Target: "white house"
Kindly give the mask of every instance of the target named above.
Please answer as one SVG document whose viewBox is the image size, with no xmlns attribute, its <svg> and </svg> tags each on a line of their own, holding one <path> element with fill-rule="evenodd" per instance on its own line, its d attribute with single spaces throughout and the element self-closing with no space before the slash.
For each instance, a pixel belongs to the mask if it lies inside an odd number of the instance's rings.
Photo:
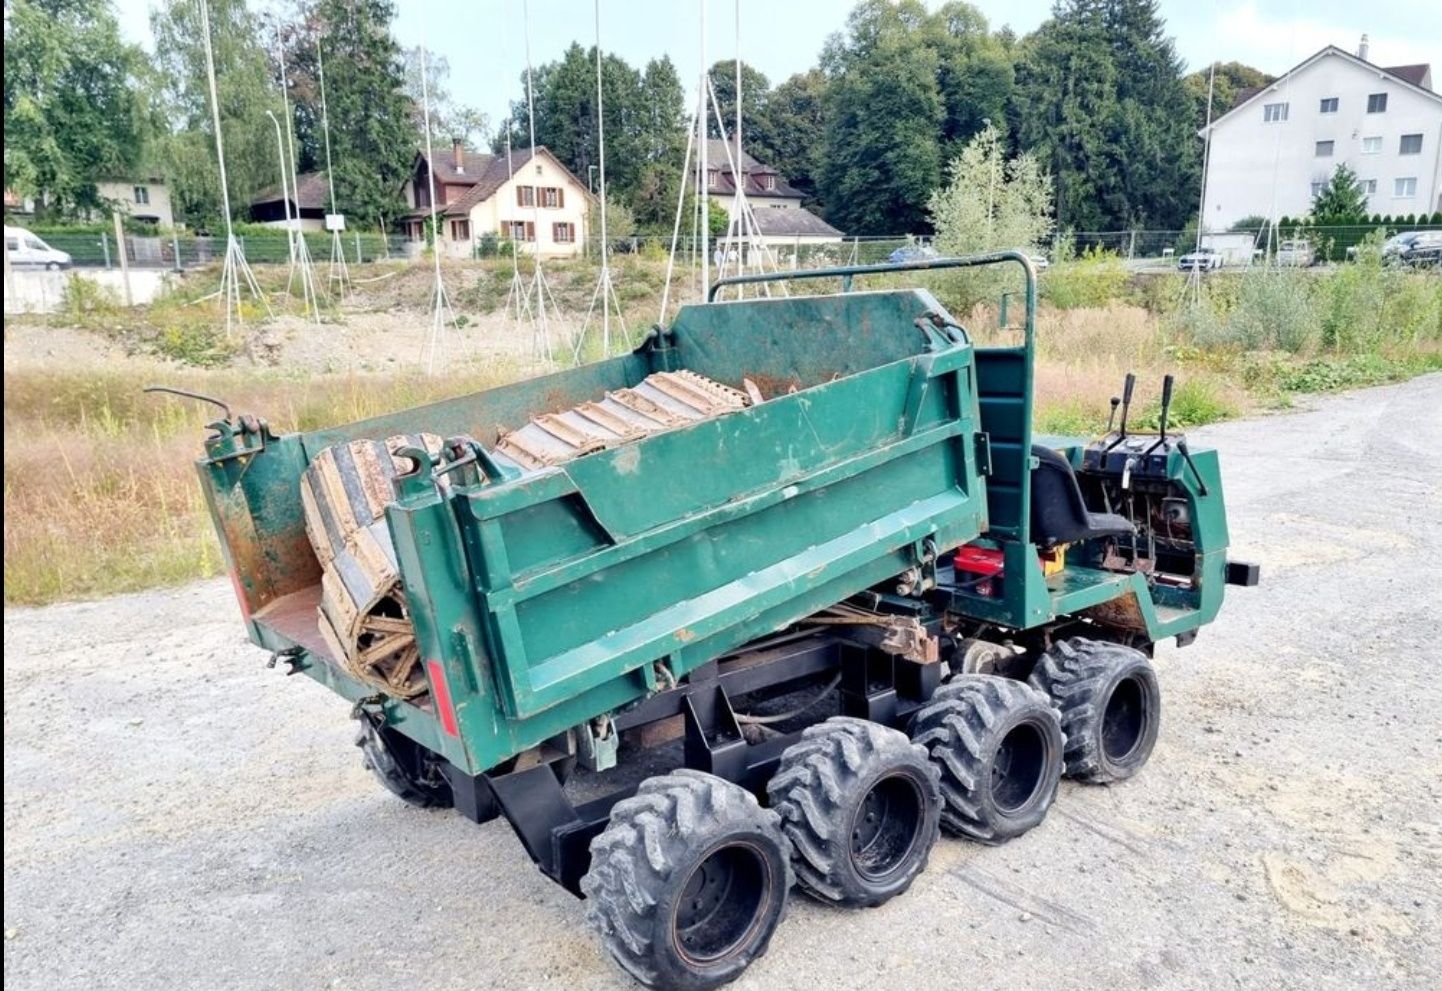
<svg viewBox="0 0 1442 991">
<path fill-rule="evenodd" d="M 114 208 L 133 217 L 137 221 L 154 224 L 164 228 L 172 227 L 174 222 L 169 191 L 164 178 L 156 175 L 145 175 L 132 178 L 114 178 L 98 180 L 96 184 L 99 196 L 112 204 Z"/>
<path fill-rule="evenodd" d="M 398 219 L 400 228 L 410 241 L 421 242 L 430 216 L 431 171 L 434 175 L 440 247 L 449 257 L 471 257 L 478 240 L 489 233 L 514 241 L 523 254 L 538 250 L 542 257 L 563 257 L 583 252 L 589 211 L 596 198 L 545 146 L 537 146 L 534 161 L 528 149 L 517 149 L 510 155 L 477 153 L 456 142 L 448 153 L 435 153 L 433 167 L 424 154 L 416 155 L 411 176 L 405 183 L 404 196 L 411 210 Z"/>
<path fill-rule="evenodd" d="M 1369 62 L 1366 36 L 1356 56 L 1331 45 L 1317 52 L 1271 84 L 1246 96 L 1237 106 L 1212 122 L 1203 192 L 1204 228 L 1223 231 L 1245 217 L 1305 217 L 1315 194 L 1341 163 L 1350 166 L 1364 185 L 1370 214 L 1395 215 L 1422 214 L 1442 210 L 1442 96 L 1432 91 L 1430 65 L 1380 67 Z"/>
</svg>

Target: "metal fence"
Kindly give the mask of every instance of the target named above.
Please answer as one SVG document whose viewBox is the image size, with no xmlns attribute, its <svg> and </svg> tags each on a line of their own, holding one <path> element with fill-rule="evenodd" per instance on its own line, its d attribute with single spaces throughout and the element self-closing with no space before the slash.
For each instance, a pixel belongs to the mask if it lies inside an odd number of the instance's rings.
<svg viewBox="0 0 1442 991">
<path fill-rule="evenodd" d="M 70 232 L 40 229 L 35 232 L 49 247 L 69 254 L 73 267 L 118 269 L 122 247 L 129 267 L 180 271 L 221 261 L 225 239 L 190 234 L 126 235 L 120 245 L 112 232 Z M 782 268 L 803 268 L 845 264 L 873 264 L 916 257 L 933 249 L 930 235 L 847 236 L 829 241 L 799 237 L 766 239 L 769 264 Z M 1121 231 L 1057 233 L 1049 244 L 1035 247 L 1038 254 L 1053 262 L 1103 251 L 1124 260 L 1135 269 L 1175 264 L 1175 258 L 1196 248 L 1196 231 L 1134 229 Z M 1301 239 L 1312 245 L 1318 261 L 1346 262 L 1356 245 L 1380 228 L 1389 236 L 1402 231 L 1442 230 L 1442 225 L 1417 224 L 1405 226 L 1300 227 L 1280 230 L 1274 235 L 1266 229 L 1204 235 L 1207 242 L 1225 238 L 1230 245 L 1229 264 L 1250 264 L 1271 259 L 1281 241 Z M 349 264 L 389 260 L 412 260 L 426 256 L 427 244 L 396 235 L 352 231 L 341 234 L 338 243 L 326 232 L 305 232 L 306 247 L 313 261 L 325 262 L 339 249 Z M 238 233 L 237 238 L 251 264 L 284 264 L 290 260 L 290 246 L 283 231 Z M 666 259 L 673 240 L 665 235 L 636 235 L 610 239 L 610 250 L 619 259 L 633 256 Z M 510 256 L 512 243 L 484 236 L 468 244 L 446 244 L 445 257 L 454 260 Z M 750 252 L 749 246 L 714 237 L 706 245 L 715 266 Z M 678 264 L 692 264 L 702 248 L 699 238 L 683 237 L 677 242 Z M 599 238 L 590 238 L 575 247 L 582 257 L 593 259 L 599 254 Z M 523 259 L 533 250 L 531 244 L 513 245 Z M 1252 247 L 1244 251 L 1235 246 L 1251 238 Z"/>
<path fill-rule="evenodd" d="M 40 229 L 34 233 L 51 248 L 69 254 L 73 267 L 114 269 L 120 266 L 120 250 L 124 250 L 127 264 L 132 267 L 179 271 L 218 262 L 224 257 L 225 238 L 177 233 L 150 236 L 128 233 L 119 244 L 113 232 L 66 232 Z M 350 264 L 408 257 L 405 239 L 397 235 L 382 237 L 378 234 L 349 232 L 341 234 L 338 247 Z M 239 234 L 237 238 L 250 263 L 287 263 L 290 257 L 290 245 L 283 231 Z M 314 260 L 329 260 L 337 246 L 327 232 L 305 232 L 306 249 Z"/>
</svg>

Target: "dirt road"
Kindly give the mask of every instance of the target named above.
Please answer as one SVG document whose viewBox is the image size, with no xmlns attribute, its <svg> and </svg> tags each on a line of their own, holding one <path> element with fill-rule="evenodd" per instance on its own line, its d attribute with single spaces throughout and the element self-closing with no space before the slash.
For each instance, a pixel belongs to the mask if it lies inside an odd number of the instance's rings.
<svg viewBox="0 0 1442 991">
<path fill-rule="evenodd" d="M 1221 619 L 1188 648 L 1160 647 L 1158 661 L 1167 709 L 1152 765 L 1136 780 L 1110 789 L 1065 784 L 1047 823 L 1016 842 L 996 850 L 944 838 L 911 893 L 878 910 L 842 913 L 796 897 L 770 951 L 737 988 L 1434 988 L 1442 969 L 1442 691 L 1437 566 L 1442 557 L 1442 375 L 1407 384 L 1319 400 L 1302 412 L 1196 432 L 1222 448 L 1236 555 L 1263 562 L 1263 586 L 1231 591 Z M 626 988 L 585 927 L 581 905 L 535 872 L 504 822 L 477 827 L 450 813 L 415 812 L 380 790 L 361 767 L 344 706 L 314 683 L 286 680 L 243 640 L 227 583 L 218 582 L 85 604 L 8 611 L 5 618 L 5 985 L 9 988 Z"/>
</svg>

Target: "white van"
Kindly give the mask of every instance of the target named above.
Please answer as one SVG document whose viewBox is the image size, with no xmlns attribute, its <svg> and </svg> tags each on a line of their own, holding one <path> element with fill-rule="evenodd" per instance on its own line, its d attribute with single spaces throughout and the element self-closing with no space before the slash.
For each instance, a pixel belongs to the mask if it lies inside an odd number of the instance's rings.
<svg viewBox="0 0 1442 991">
<path fill-rule="evenodd" d="M 71 254 L 52 248 L 37 236 L 22 228 L 5 226 L 4 230 L 7 256 L 10 265 L 15 268 L 40 268 L 50 270 L 59 270 L 69 268 L 72 263 Z"/>
</svg>

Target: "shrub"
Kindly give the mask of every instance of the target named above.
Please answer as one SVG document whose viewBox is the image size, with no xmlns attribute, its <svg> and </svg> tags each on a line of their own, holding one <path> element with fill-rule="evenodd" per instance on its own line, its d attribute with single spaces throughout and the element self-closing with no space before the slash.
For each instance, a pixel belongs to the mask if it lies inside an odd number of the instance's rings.
<svg viewBox="0 0 1442 991">
<path fill-rule="evenodd" d="M 1093 247 L 1074 261 L 1059 261 L 1041 276 L 1041 296 L 1056 307 L 1062 309 L 1090 307 L 1103 307 L 1124 297 L 1129 276 L 1119 257 L 1113 253 Z"/>
<path fill-rule="evenodd" d="M 73 273 L 65 280 L 57 315 L 67 322 L 80 323 L 89 318 L 101 318 L 113 316 L 120 311 L 120 303 L 115 290 L 94 280 Z"/>
</svg>

